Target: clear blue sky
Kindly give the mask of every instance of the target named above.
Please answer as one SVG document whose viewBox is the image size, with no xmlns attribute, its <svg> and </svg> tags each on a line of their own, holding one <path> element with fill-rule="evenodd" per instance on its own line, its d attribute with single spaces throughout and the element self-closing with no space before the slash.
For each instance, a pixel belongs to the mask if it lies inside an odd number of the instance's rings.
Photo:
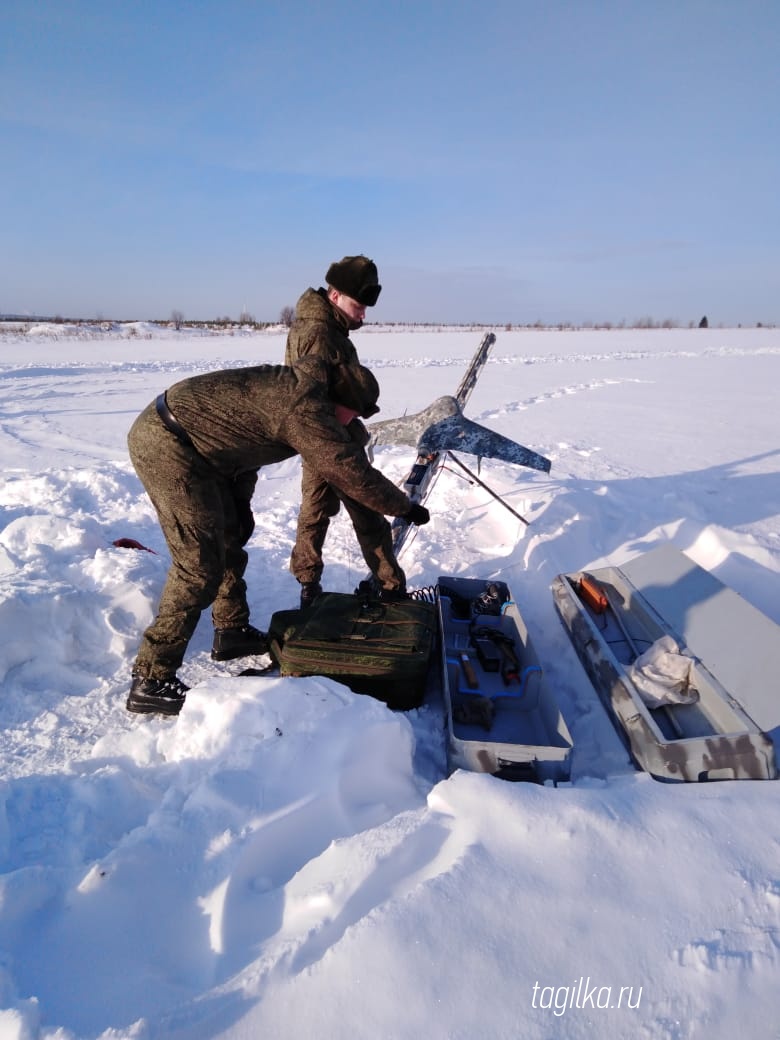
<svg viewBox="0 0 780 1040">
<path fill-rule="evenodd" d="M 371 320 L 516 322 L 674 320 L 686 324 L 706 313 L 713 325 L 780 321 L 780 4 L 775 0 L 383 0 L 272 0 L 2 0 L 0 10 L 0 312 L 167 319 L 175 308 L 189 318 L 237 317 L 244 307 L 260 320 L 273 320 L 309 285 L 320 285 L 330 260 L 362 251 L 376 260 L 384 288 Z"/>
</svg>

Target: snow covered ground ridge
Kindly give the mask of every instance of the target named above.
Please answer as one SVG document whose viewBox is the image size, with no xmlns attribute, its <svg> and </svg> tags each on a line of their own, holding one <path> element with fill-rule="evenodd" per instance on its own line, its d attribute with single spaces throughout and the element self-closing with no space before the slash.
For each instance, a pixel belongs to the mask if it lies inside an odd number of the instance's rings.
<svg viewBox="0 0 780 1040">
<path fill-rule="evenodd" d="M 4 340 L 0 373 L 0 779 L 0 1040 L 239 1040 L 244 1037 L 433 1040 L 479 1037 L 579 1040 L 725 1040 L 738 1033 L 774 1040 L 780 1009 L 780 821 L 776 781 L 668 786 L 635 771 L 555 615 L 549 585 L 557 573 L 622 561 L 669 541 L 780 624 L 780 465 L 776 403 L 780 338 L 768 330 L 628 333 L 502 333 L 466 409 L 471 417 L 553 459 L 549 476 L 485 460 L 480 476 L 531 523 L 527 528 L 477 485 L 445 469 L 429 499 L 432 522 L 419 530 L 402 559 L 412 587 L 430 586 L 441 573 L 505 579 L 516 596 L 574 739 L 571 783 L 554 789 L 447 770 L 440 712 L 432 704 L 401 716 L 326 679 L 239 678 L 210 660 L 211 620 L 204 615 L 180 674 L 193 689 L 178 720 L 137 719 L 123 709 L 137 639 L 154 611 L 168 563 L 159 525 L 127 458 L 125 435 L 135 415 L 172 381 L 217 365 L 281 360 L 285 333 L 248 337 L 236 351 L 229 338 L 179 336 L 85 341 Z M 449 332 L 357 336 L 361 355 L 380 370 L 382 417 L 415 412 L 455 387 L 480 335 Z M 299 499 L 299 463 L 294 458 L 260 473 L 248 579 L 253 621 L 264 627 L 273 608 L 294 605 L 298 591 L 288 568 Z M 339 516 L 326 540 L 326 586 L 350 592 L 365 571 L 350 525 Z M 378 451 L 377 464 L 396 481 L 409 472 L 409 450 Z M 631 986 L 631 1006 L 605 1006 L 603 996 Z M 134 537 L 154 553 L 116 548 L 121 536 Z M 567 1000 L 596 985 L 600 1001 Z"/>
</svg>

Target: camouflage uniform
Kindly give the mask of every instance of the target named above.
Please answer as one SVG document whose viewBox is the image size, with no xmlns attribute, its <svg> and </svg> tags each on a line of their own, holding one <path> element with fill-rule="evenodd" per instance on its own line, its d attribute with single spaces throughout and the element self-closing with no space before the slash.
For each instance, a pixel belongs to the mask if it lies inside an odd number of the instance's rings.
<svg viewBox="0 0 780 1040">
<path fill-rule="evenodd" d="M 214 623 L 218 629 L 244 625 L 249 617 L 244 579 L 247 557 L 244 547 L 254 525 L 249 504 L 259 468 L 301 454 L 309 470 L 369 510 L 395 516 L 407 514 L 412 504 L 404 493 L 370 465 L 362 447 L 353 441 L 335 416 L 335 405 L 317 374 L 305 363 L 294 368 L 268 365 L 214 372 L 190 378 L 171 386 L 165 396 L 168 407 L 192 443 L 184 443 L 162 421 L 153 402 L 138 416 L 128 435 L 129 454 L 156 510 L 172 557 L 156 619 L 144 634 L 133 670 L 134 675 L 164 680 L 175 675 L 203 610 L 211 604 Z M 363 407 L 342 388 L 332 396 L 363 414 Z"/>
<path fill-rule="evenodd" d="M 370 509 L 326 480 L 304 459 L 302 465 L 301 500 L 295 544 L 290 561 L 290 570 L 301 584 L 319 582 L 323 571 L 322 550 L 331 518 L 336 515 L 342 503 L 352 522 L 363 557 L 370 571 L 383 589 L 403 591 L 406 585 L 405 575 L 395 558 L 390 525 L 384 516 Z M 347 321 L 327 299 L 327 290 L 310 288 L 299 298 L 286 346 L 285 365 L 293 365 L 303 358 L 319 361 L 320 378 L 326 384 L 334 366 L 359 364 L 357 352 L 349 337 Z M 368 442 L 368 434 L 360 420 L 355 420 L 346 427 L 354 441 L 363 448 Z"/>
</svg>

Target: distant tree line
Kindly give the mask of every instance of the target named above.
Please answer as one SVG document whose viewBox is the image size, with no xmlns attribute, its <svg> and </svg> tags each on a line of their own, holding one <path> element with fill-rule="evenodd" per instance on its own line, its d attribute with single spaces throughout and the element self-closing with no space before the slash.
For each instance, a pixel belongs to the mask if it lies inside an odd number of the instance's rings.
<svg viewBox="0 0 780 1040">
<path fill-rule="evenodd" d="M 294 318 L 294 307 L 286 306 L 281 309 L 278 321 L 258 321 L 249 311 L 242 311 L 237 320 L 227 315 L 209 319 L 187 320 L 181 310 L 173 309 L 168 320 L 128 318 L 117 319 L 93 318 L 66 318 L 61 315 L 22 315 L 10 313 L 0 313 L 0 322 L 69 324 L 78 326 L 98 324 L 107 328 L 116 324 L 130 324 L 147 319 L 148 324 L 180 330 L 190 328 L 225 330 L 243 328 L 262 330 L 282 325 L 289 328 Z M 633 329 L 648 329 L 707 328 L 711 326 L 707 316 L 683 323 L 671 318 L 657 320 L 650 316 L 644 316 L 630 321 L 622 321 L 545 322 L 540 319 L 525 323 L 431 321 L 427 322 L 397 321 L 366 322 L 384 327 L 429 330 L 453 328 L 480 330 L 501 327 L 505 330 L 592 330 L 601 331 Z M 760 322 L 744 327 L 775 328 L 776 324 Z M 720 322 L 716 328 L 730 327 Z M 743 328 L 741 323 L 732 327 Z"/>
</svg>

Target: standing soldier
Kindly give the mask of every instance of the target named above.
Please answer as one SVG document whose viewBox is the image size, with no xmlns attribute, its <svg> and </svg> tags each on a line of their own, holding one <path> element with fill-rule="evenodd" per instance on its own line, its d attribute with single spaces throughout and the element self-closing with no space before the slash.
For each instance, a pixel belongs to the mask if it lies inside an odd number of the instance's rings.
<svg viewBox="0 0 780 1040">
<path fill-rule="evenodd" d="M 286 345 L 285 365 L 294 365 L 302 358 L 317 362 L 320 380 L 326 385 L 338 366 L 359 365 L 358 353 L 348 334 L 362 327 L 367 307 L 375 306 L 381 291 L 376 264 L 364 255 L 346 257 L 331 264 L 326 274 L 327 287 L 308 288 L 298 300 Z M 376 584 L 388 596 L 402 596 L 406 589 L 405 574 L 399 565 L 393 548 L 391 528 L 386 518 L 327 481 L 303 458 L 302 463 L 301 501 L 295 544 L 291 555 L 290 570 L 301 585 L 300 606 L 307 607 L 322 591 L 321 579 L 324 567 L 322 551 L 331 517 L 337 514 L 342 503 L 350 516 L 364 559 Z M 363 449 L 368 443 L 369 435 L 360 419 L 356 417 L 345 426 L 352 440 Z"/>
</svg>

